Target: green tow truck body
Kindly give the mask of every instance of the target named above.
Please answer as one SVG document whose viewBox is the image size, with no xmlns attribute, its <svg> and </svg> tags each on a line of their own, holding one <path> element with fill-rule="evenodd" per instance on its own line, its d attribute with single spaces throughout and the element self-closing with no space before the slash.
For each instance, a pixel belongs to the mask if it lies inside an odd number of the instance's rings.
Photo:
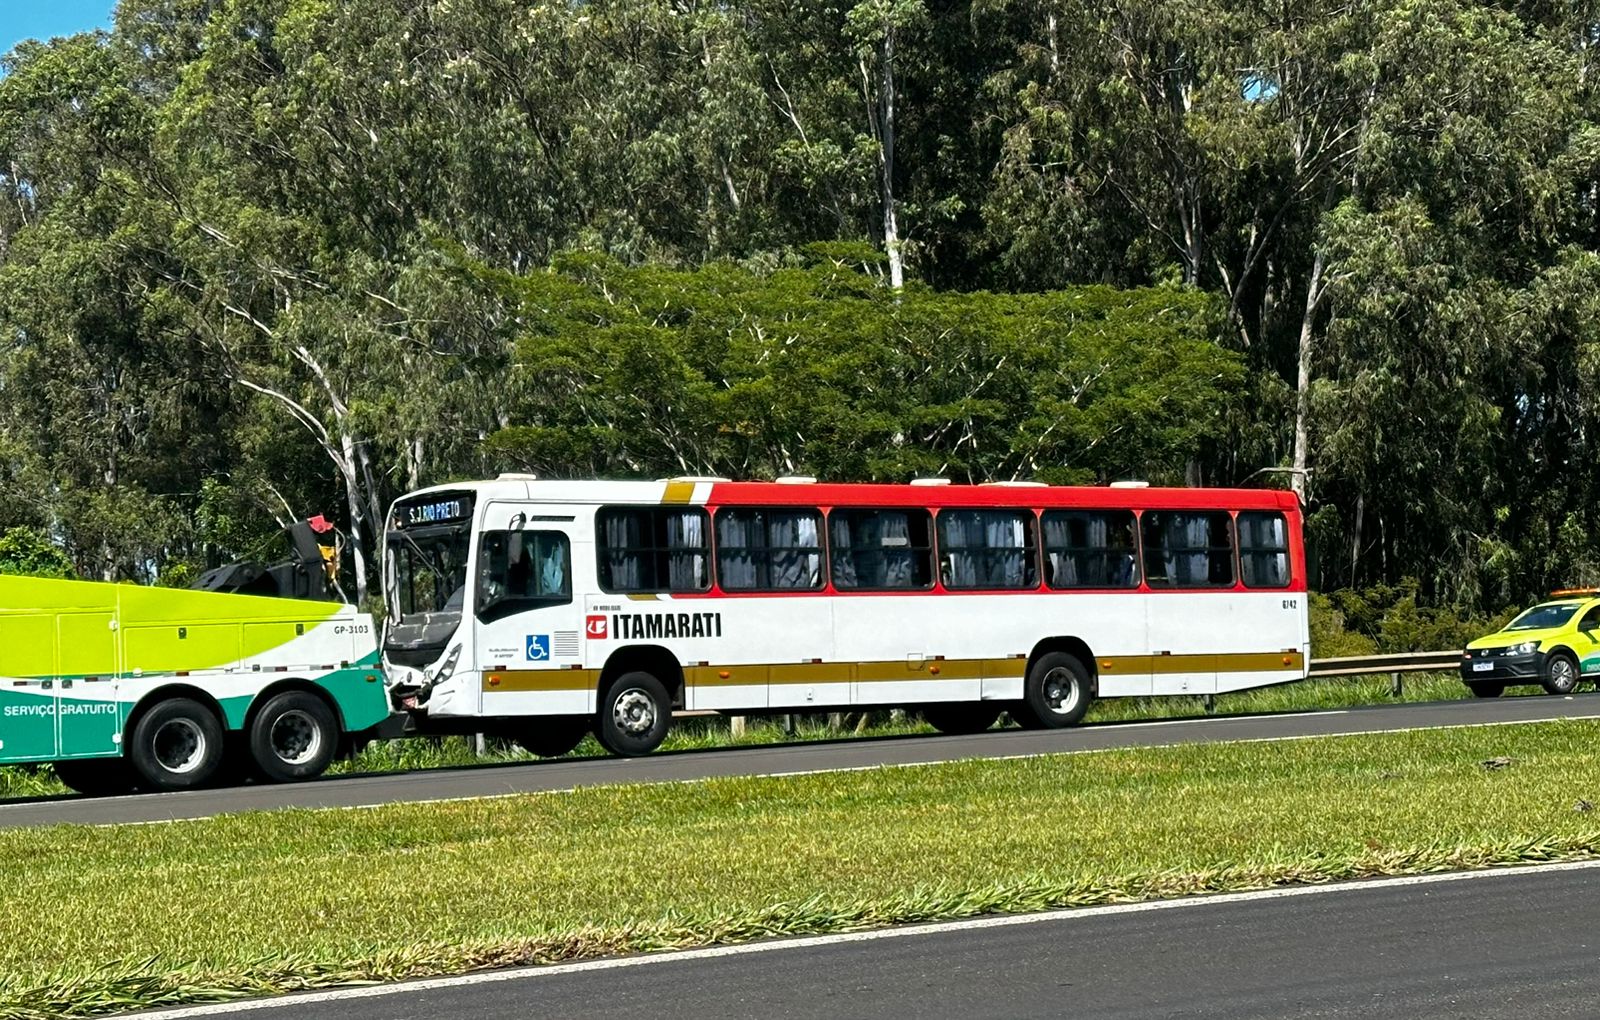
<svg viewBox="0 0 1600 1020">
<path fill-rule="evenodd" d="M 350 605 L 335 601 L 0 575 L 0 764 L 52 762 L 68 784 L 89 792 L 181 788 L 242 777 L 245 770 L 276 781 L 311 777 L 360 737 L 374 734 L 390 716 L 373 620 Z"/>
</svg>

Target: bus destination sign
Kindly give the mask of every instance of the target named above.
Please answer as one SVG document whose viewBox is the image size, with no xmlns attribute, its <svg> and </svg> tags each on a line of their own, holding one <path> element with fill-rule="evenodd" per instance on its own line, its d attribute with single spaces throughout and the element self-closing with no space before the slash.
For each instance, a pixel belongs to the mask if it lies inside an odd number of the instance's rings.
<svg viewBox="0 0 1600 1020">
<path fill-rule="evenodd" d="M 472 513 L 472 501 L 469 497 L 457 496 L 403 505 L 397 508 L 397 526 L 404 528 L 414 528 L 455 522 L 470 518 Z"/>
</svg>

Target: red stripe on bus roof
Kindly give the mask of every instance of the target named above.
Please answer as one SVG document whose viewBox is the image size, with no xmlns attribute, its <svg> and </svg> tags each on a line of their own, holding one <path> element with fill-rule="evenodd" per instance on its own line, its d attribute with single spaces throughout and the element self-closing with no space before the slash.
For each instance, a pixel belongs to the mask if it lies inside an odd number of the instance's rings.
<svg viewBox="0 0 1600 1020">
<path fill-rule="evenodd" d="M 1292 491 L 1269 489 L 1179 488 L 1087 486 L 920 485 L 872 483 L 831 483 L 713 482 L 707 505 L 765 505 L 835 507 L 918 506 L 931 508 L 992 506 L 1058 508 L 1172 509 L 1269 510 L 1298 511 L 1298 502 Z"/>
</svg>

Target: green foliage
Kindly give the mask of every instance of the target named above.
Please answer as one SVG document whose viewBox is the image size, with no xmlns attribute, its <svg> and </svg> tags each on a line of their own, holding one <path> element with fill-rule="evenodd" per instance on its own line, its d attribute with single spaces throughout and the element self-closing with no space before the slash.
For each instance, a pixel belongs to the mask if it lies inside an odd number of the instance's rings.
<svg viewBox="0 0 1600 1020">
<path fill-rule="evenodd" d="M 493 437 L 490 448 L 543 475 L 657 476 L 664 473 L 718 473 L 742 478 L 806 472 L 829 478 L 902 480 L 921 474 L 977 481 L 1023 477 L 1094 483 L 1132 475 L 1159 481 L 1179 480 L 1237 393 L 1243 375 L 1237 358 L 1211 341 L 1216 305 L 1201 293 L 1169 287 L 1124 292 L 1096 286 L 1034 295 L 937 292 L 916 284 L 894 293 L 869 275 L 831 258 L 765 273 L 719 263 L 695 271 L 637 268 L 588 257 L 562 261 L 554 270 L 498 281 L 531 328 L 518 347 L 516 425 Z"/>
<path fill-rule="evenodd" d="M 961 477 L 1093 481 L 1128 474 L 1193 483 L 1300 484 L 1311 501 L 1317 587 L 1363 589 L 1416 577 L 1415 603 L 1487 614 L 1555 586 L 1600 578 L 1600 403 L 1599 75 L 1592 14 L 1585 5 L 1408 0 L 1367 3 L 1171 0 L 868 0 L 838 4 L 367 0 L 121 0 L 113 30 L 21 46 L 7 56 L 0 101 L 0 526 L 44 527 L 85 576 L 151 581 L 241 556 L 287 519 L 331 512 L 349 534 L 355 594 L 368 596 L 384 505 L 401 490 L 521 464 L 555 475 L 813 471 L 840 478 Z M 1388 641 L 1411 643 L 1432 625 L 1397 622 Z"/>
<path fill-rule="evenodd" d="M 1309 601 L 1309 625 L 1312 656 L 1318 658 L 1351 657 L 1376 654 L 1376 642 L 1367 635 L 1348 629 L 1346 615 L 1329 596 L 1312 592 Z M 1439 649 L 1430 648 L 1424 650 L 1435 651 Z"/>
<path fill-rule="evenodd" d="M 1365 651 L 1389 652 L 1434 651 L 1463 647 L 1471 640 L 1493 632 L 1509 620 L 1516 610 L 1506 611 L 1495 617 L 1472 616 L 1455 609 L 1419 605 L 1418 582 L 1413 578 L 1406 578 L 1394 585 L 1378 585 L 1359 590 L 1342 589 L 1313 600 L 1313 627 L 1317 627 L 1319 600 L 1323 610 L 1321 616 L 1335 641 L 1339 640 L 1331 631 L 1335 622 L 1348 629 L 1348 634 L 1369 645 Z M 1313 648 L 1318 657 L 1327 654 L 1317 648 L 1314 635 Z M 1362 650 L 1342 654 L 1363 654 Z"/>
<path fill-rule="evenodd" d="M 0 534 L 0 573 L 49 578 L 72 579 L 75 575 L 71 562 L 62 549 L 37 529 L 25 527 L 13 527 Z"/>
</svg>

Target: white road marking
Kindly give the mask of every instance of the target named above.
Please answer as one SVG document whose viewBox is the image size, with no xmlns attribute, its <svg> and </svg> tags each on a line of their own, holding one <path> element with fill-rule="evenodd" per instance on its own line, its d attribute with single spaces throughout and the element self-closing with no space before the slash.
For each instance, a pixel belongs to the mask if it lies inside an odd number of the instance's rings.
<svg viewBox="0 0 1600 1020">
<path fill-rule="evenodd" d="M 1066 923 L 1099 917 L 1335 894 L 1600 868 L 1600 859 L 1575 862 L 1511 867 L 1300 886 L 1014 915 L 1004 915 L 856 932 L 749 943 L 692 950 L 482 972 L 394 984 L 358 986 L 272 998 L 161 1010 L 129 1015 L 139 1020 L 183 1020 L 310 1005 L 462 988 L 513 981 L 533 980 L 594 971 L 604 971 L 868 942 L 1047 923 Z"/>
<path fill-rule="evenodd" d="M 1209 722 L 1216 723 L 1224 723 L 1244 721 L 1290 719 L 1316 716 L 1349 715 L 1350 709 L 1312 709 L 1295 712 L 1246 714 L 1218 717 L 1205 716 L 1160 720 L 1151 720 L 1132 722 L 1109 721 L 1095 726 L 1116 730 L 1129 729 L 1138 729 Z M 1091 730 L 1096 727 L 1084 727 Z"/>
</svg>

